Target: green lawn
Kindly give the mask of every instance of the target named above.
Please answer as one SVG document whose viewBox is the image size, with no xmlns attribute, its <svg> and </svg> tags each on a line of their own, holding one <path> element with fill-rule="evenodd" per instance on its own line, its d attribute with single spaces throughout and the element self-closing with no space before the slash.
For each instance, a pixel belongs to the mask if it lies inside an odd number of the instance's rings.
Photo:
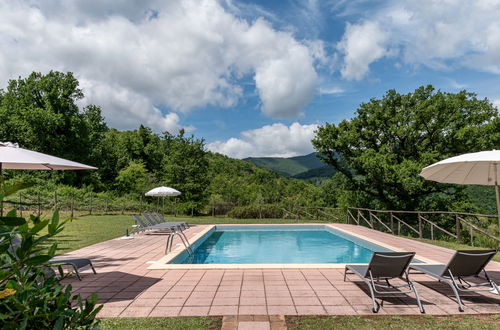
<svg viewBox="0 0 500 330">
<path fill-rule="evenodd" d="M 286 316 L 286 322 L 289 329 L 311 329 L 325 330 L 334 329 L 355 329 L 359 330 L 368 329 L 461 329 L 498 329 L 498 325 L 500 321 L 500 315 L 473 315 L 437 316 L 426 315 L 424 316 L 385 316 L 381 315 L 371 316 Z M 111 329 L 150 330 L 159 329 L 206 329 L 213 330 L 221 328 L 221 317 L 178 317 L 176 318 L 117 318 L 103 319 L 101 325 L 102 330 Z"/>
<path fill-rule="evenodd" d="M 110 329 L 136 330 L 171 329 L 187 330 L 194 329 L 206 329 L 213 330 L 221 328 L 222 321 L 220 317 L 178 317 L 174 318 L 115 318 L 103 319 L 101 323 L 101 327 L 103 330 Z"/>
<path fill-rule="evenodd" d="M 500 315 L 489 315 L 471 316 L 467 315 L 453 316 L 384 316 L 332 316 L 328 317 L 314 316 L 291 316 L 286 318 L 288 329 L 325 329 L 355 329 L 359 330 L 368 329 L 463 329 L 497 329 L 500 322 Z"/>
</svg>

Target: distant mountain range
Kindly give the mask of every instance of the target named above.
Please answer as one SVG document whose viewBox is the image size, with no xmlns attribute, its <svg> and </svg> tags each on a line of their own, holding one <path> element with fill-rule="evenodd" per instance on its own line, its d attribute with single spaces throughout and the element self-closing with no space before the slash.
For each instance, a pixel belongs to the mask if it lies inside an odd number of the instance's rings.
<svg viewBox="0 0 500 330">
<path fill-rule="evenodd" d="M 277 157 L 251 157 L 243 159 L 259 167 L 270 169 L 286 177 L 291 177 L 317 184 L 323 182 L 334 174 L 335 170 L 331 166 L 324 163 L 316 156 L 316 153 L 312 153 L 307 155 L 287 158 Z"/>
</svg>

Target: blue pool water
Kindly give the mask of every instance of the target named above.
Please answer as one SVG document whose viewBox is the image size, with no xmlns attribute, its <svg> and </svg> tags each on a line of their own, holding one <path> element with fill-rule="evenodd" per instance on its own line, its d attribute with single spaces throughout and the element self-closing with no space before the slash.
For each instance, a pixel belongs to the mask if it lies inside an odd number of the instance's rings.
<svg viewBox="0 0 500 330">
<path fill-rule="evenodd" d="M 389 251 L 389 250 L 367 242 L 362 242 L 358 239 L 342 233 L 334 233 L 330 230 L 318 229 L 292 230 L 288 229 L 278 230 L 257 230 L 250 228 L 235 230 L 215 230 L 202 239 L 195 246 L 193 257 L 184 252 L 170 263 L 183 264 L 305 264 L 334 263 L 368 263 L 374 251 Z"/>
</svg>

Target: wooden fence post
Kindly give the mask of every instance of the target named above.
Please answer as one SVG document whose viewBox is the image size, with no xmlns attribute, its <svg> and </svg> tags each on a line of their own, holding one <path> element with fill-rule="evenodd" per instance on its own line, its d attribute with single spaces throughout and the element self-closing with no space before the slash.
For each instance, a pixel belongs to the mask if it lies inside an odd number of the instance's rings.
<svg viewBox="0 0 500 330">
<path fill-rule="evenodd" d="M 392 233 L 394 233 L 394 223 L 393 214 L 394 213 L 390 212 L 390 225 Z"/>
<path fill-rule="evenodd" d="M 74 193 L 71 193 L 71 218 L 75 217 L 74 216 Z"/>
<path fill-rule="evenodd" d="M 367 211 L 369 212 L 369 215 L 370 225 L 373 230 L 374 228 L 372 213 L 371 211 Z"/>
<path fill-rule="evenodd" d="M 423 226 L 422 219 L 420 213 L 417 213 L 418 217 L 418 222 L 419 234 L 419 238 L 423 238 Z"/>
<path fill-rule="evenodd" d="M 89 194 L 90 192 L 90 196 L 89 199 L 90 197 L 89 204 L 89 214 L 92 215 L 92 192 L 90 189 Z"/>
<path fill-rule="evenodd" d="M 347 207 L 346 212 L 346 223 L 349 224 L 350 224 L 349 213 L 349 207 Z"/>
<path fill-rule="evenodd" d="M 457 241 L 460 242 L 461 240 L 462 233 L 461 232 L 461 227 L 460 220 L 458 214 L 455 214 L 456 226 L 456 231 Z"/>
<path fill-rule="evenodd" d="M 41 202 L 40 191 L 38 191 L 38 216 L 39 218 L 41 215 Z"/>
</svg>

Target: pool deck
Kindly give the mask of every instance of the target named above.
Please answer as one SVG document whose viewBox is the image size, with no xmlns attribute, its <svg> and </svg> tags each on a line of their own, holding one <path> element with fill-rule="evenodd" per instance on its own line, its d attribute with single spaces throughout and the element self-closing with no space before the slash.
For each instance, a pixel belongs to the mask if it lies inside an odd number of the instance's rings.
<svg viewBox="0 0 500 330">
<path fill-rule="evenodd" d="M 75 291 L 85 297 L 96 292 L 99 296 L 99 302 L 105 304 L 99 317 L 169 317 L 178 316 L 235 315 L 257 319 L 261 315 L 346 315 L 371 314 L 371 299 L 366 285 L 354 275 L 348 275 L 349 281 L 343 282 L 343 269 L 321 268 L 276 268 L 272 269 L 255 267 L 251 269 L 189 269 L 189 264 L 183 269 L 147 269 L 164 256 L 166 235 L 135 234 L 132 240 L 115 239 L 93 245 L 68 253 L 63 256 L 87 257 L 92 260 L 97 271 L 96 276 L 89 270 L 82 270 L 83 280 L 79 281 L 74 277 L 66 281 L 72 285 Z M 500 296 L 487 292 L 462 295 L 465 306 L 465 313 L 459 313 L 450 287 L 422 274 L 412 274 L 412 278 L 416 284 L 427 314 L 463 314 L 500 313 Z M 453 254 L 452 250 L 394 236 L 359 226 L 340 224 L 331 224 L 337 228 L 388 245 L 403 251 L 416 251 L 418 256 L 445 264 Z M 404 295 L 386 295 L 379 314 L 420 314 L 416 306 L 414 296 Z M 500 262 L 491 262 L 487 269 L 494 280 L 500 284 Z M 207 230 L 207 226 L 193 226 L 185 232 L 189 239 Z M 176 239 L 174 246 L 181 243 Z"/>
</svg>

